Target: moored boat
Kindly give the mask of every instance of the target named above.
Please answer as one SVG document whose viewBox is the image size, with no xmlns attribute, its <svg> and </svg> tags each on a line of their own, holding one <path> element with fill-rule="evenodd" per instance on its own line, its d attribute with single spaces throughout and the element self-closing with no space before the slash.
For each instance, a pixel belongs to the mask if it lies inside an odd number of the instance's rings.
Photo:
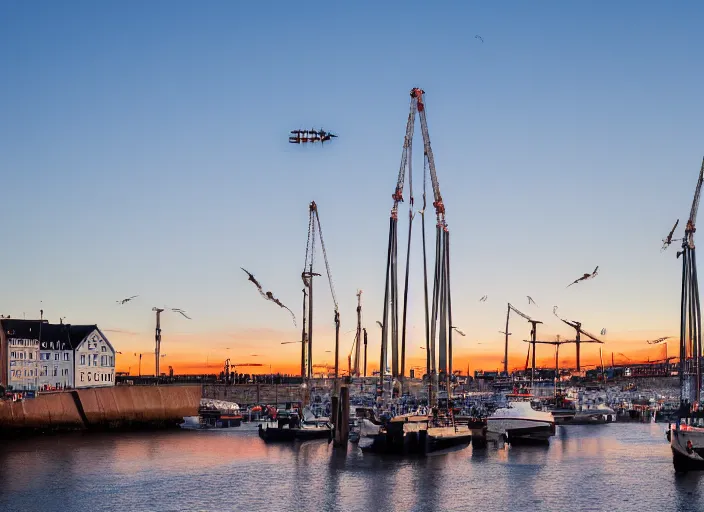
<svg viewBox="0 0 704 512">
<path fill-rule="evenodd" d="M 277 415 L 276 424 L 266 423 L 266 425 L 259 424 L 258 429 L 259 437 L 268 442 L 285 442 L 302 441 L 318 439 L 332 439 L 333 428 L 329 418 L 315 417 L 308 410 L 304 410 L 302 419 L 296 410 L 292 410 L 284 413 L 280 411 Z"/>
<path fill-rule="evenodd" d="M 555 435 L 555 420 L 552 413 L 534 410 L 529 401 L 511 401 L 505 406 L 499 408 L 487 418 L 488 431 L 500 435 L 504 435 L 509 443 L 549 443 L 549 438 Z"/>
<path fill-rule="evenodd" d="M 244 417 L 240 413 L 240 409 L 237 403 L 215 400 L 202 399 L 198 412 L 198 416 L 189 418 L 181 424 L 181 428 L 194 430 L 225 429 L 239 427 Z"/>
<path fill-rule="evenodd" d="M 671 425 L 668 435 L 673 456 L 673 464 L 676 472 L 686 472 L 694 470 L 700 471 L 704 469 L 704 428 L 685 425 Z"/>
</svg>

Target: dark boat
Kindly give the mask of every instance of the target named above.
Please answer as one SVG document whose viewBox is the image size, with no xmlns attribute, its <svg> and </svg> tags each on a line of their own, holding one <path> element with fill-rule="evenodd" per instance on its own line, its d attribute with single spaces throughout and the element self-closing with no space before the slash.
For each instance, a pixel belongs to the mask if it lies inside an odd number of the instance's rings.
<svg viewBox="0 0 704 512">
<path fill-rule="evenodd" d="M 258 429 L 258 433 L 260 438 L 267 442 L 287 442 L 302 441 L 318 439 L 325 439 L 332 440 L 333 428 L 328 418 L 316 418 L 311 415 L 306 418 L 304 413 L 304 419 L 301 419 L 296 411 L 291 411 L 281 412 L 277 415 L 276 426 L 267 422 L 266 426 L 259 424 Z"/>
<path fill-rule="evenodd" d="M 453 421 L 451 417 L 416 415 L 400 415 L 378 425 L 368 418 L 363 419 L 362 438 L 359 443 L 360 448 L 366 452 L 394 454 L 431 454 L 435 452 L 458 447 L 467 447 L 472 439 L 472 429 L 470 425 Z"/>
<path fill-rule="evenodd" d="M 670 442 L 673 455 L 673 463 L 676 472 L 700 471 L 704 469 L 704 428 L 689 427 L 685 429 L 680 426 L 680 428 L 672 428 L 668 431 L 668 435 Z"/>
<path fill-rule="evenodd" d="M 676 472 L 700 471 L 704 469 L 704 415 L 704 410 L 694 410 L 687 404 L 682 404 L 674 417 L 674 421 L 667 432 L 667 438 L 671 446 L 674 468 Z"/>
</svg>

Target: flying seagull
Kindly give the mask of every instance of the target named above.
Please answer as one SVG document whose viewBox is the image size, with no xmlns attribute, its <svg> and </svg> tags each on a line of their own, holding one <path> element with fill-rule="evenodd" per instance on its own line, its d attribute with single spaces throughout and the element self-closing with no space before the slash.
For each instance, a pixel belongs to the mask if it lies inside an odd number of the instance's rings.
<svg viewBox="0 0 704 512">
<path fill-rule="evenodd" d="M 171 308 L 170 307 L 171 311 L 176 312 L 188 319 L 190 319 L 192 318 L 188 316 L 185 311 L 179 308 Z"/>
<path fill-rule="evenodd" d="M 453 329 L 459 334 L 462 336 L 466 336 L 467 335 L 456 327 L 455 326 L 451 326 L 451 329 Z"/>
<path fill-rule="evenodd" d="M 282 308 L 286 309 L 291 315 L 295 326 L 296 322 L 294 313 L 286 306 L 273 296 L 272 292 L 268 291 L 267 293 L 266 291 L 266 297 L 273 302 Z"/>
<path fill-rule="evenodd" d="M 677 219 L 677 220 L 673 227 L 665 239 L 663 239 L 663 246 L 661 250 L 662 251 L 666 250 L 668 246 L 672 243 L 672 239 L 674 232 L 678 225 L 679 221 L 679 219 Z"/>
<path fill-rule="evenodd" d="M 589 279 L 595 277 L 598 273 L 598 267 L 599 269 L 598 265 L 591 274 L 587 273 L 586 273 L 581 277 L 577 279 L 571 283 L 566 287 L 568 287 L 581 281 Z"/>
<path fill-rule="evenodd" d="M 484 42 L 484 41 L 482 37 L 478 35 L 475 35 L 475 39 L 479 39 L 483 44 Z"/>
<path fill-rule="evenodd" d="M 531 303 L 537 306 L 537 304 L 535 302 L 532 298 L 533 297 L 527 296 L 528 302 L 528 304 L 532 304 Z"/>
<path fill-rule="evenodd" d="M 603 336 L 607 334 L 607 330 L 606 328 L 602 328 L 601 333 L 602 337 Z"/>
<path fill-rule="evenodd" d="M 558 306 L 553 306 L 553 314 L 556 316 L 558 316 L 556 312 L 558 308 Z"/>
<path fill-rule="evenodd" d="M 240 267 L 248 276 L 248 280 L 252 282 L 257 288 L 259 292 L 264 298 L 273 302 L 282 308 L 288 310 L 292 317 L 294 325 L 295 326 L 297 325 L 294 313 L 287 307 L 276 298 L 272 295 L 274 294 L 270 291 L 264 292 L 261 285 L 251 273 L 244 268 Z M 305 277 L 304 280 L 305 283 Z"/>
<path fill-rule="evenodd" d="M 481 302 L 486 302 L 486 301 L 488 297 L 489 296 L 485 295 L 478 300 Z"/>
<path fill-rule="evenodd" d="M 649 344 L 658 344 L 672 337 L 669 336 L 665 336 L 667 337 L 662 337 L 651 341 L 649 340 L 645 341 Z"/>
<path fill-rule="evenodd" d="M 136 295 L 120 300 L 116 301 L 117 303 L 122 305 L 138 297 L 140 295 Z"/>
<path fill-rule="evenodd" d="M 240 267 L 248 276 L 248 280 L 252 282 L 263 296 L 266 296 L 263 290 L 261 285 L 252 274 L 245 269 L 241 267 Z"/>
</svg>

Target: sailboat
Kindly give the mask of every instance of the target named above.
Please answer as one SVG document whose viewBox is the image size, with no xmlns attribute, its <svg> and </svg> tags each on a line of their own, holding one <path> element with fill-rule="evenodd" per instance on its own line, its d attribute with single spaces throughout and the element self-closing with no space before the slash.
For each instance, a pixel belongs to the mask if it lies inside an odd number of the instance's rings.
<svg viewBox="0 0 704 512">
<path fill-rule="evenodd" d="M 676 254 L 683 259 L 681 308 L 680 343 L 680 407 L 676 414 L 675 424 L 671 424 L 667 435 L 673 456 L 673 464 L 676 472 L 686 472 L 692 470 L 704 470 L 704 411 L 701 407 L 702 369 L 701 322 L 694 239 L 695 225 L 701 190 L 704 179 L 704 159 L 703 159 L 689 217 L 682 242 L 682 250 Z"/>
</svg>

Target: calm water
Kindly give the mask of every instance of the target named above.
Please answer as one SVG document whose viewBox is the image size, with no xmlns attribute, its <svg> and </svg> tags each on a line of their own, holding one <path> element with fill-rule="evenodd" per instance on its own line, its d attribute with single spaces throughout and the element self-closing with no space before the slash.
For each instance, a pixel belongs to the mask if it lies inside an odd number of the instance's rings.
<svg viewBox="0 0 704 512">
<path fill-rule="evenodd" d="M 503 449 L 466 450 L 424 458 L 405 459 L 363 454 L 352 444 L 347 453 L 340 453 L 324 440 L 295 445 L 264 445 L 251 424 L 231 432 L 195 431 L 103 435 L 65 435 L 18 441 L 0 441 L 0 511 L 166 511 L 205 510 L 330 511 L 491 510 L 589 510 L 602 511 L 653 510 L 704 511 L 704 474 L 675 475 L 662 424 L 613 424 L 609 425 L 560 427 L 549 447 L 507 447 Z"/>
</svg>

